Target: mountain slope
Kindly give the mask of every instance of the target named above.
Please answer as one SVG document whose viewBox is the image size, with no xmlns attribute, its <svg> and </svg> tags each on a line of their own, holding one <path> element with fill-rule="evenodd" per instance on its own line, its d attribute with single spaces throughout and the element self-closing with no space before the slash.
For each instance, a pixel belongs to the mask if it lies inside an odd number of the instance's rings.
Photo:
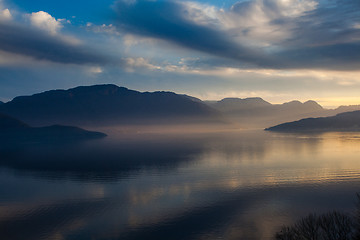
<svg viewBox="0 0 360 240">
<path fill-rule="evenodd" d="M 34 141 L 48 141 L 71 140 L 81 139 L 98 138 L 105 137 L 106 135 L 102 133 L 89 131 L 76 127 L 55 125 L 51 126 L 34 128 L 12 117 L 0 113 L 0 143 L 6 142 L 6 143 Z"/>
<path fill-rule="evenodd" d="M 360 131 L 360 111 L 355 111 L 353 112 L 349 112 L 341 113 L 331 117 L 312 118 L 302 119 L 298 121 L 291 122 L 285 123 L 278 125 L 265 129 L 271 131 Z"/>
<path fill-rule="evenodd" d="M 17 97 L 11 101 L 0 106 L 0 112 L 16 117 L 33 125 L 55 124 L 98 125 L 103 125 L 125 123 L 169 122 L 205 119 L 212 121 L 220 119 L 220 115 L 217 111 L 202 103 L 194 100 L 186 96 L 180 95 L 170 92 L 138 92 L 114 85 L 93 85 L 95 86 L 78 87 L 67 90 L 54 90 L 41 93 L 30 96 Z"/>
<path fill-rule="evenodd" d="M 6 115 L 2 114 L 0 114 L 0 131 L 2 131 L 10 129 L 22 129 L 29 128 L 29 126 L 23 122 L 21 121 Z"/>
</svg>

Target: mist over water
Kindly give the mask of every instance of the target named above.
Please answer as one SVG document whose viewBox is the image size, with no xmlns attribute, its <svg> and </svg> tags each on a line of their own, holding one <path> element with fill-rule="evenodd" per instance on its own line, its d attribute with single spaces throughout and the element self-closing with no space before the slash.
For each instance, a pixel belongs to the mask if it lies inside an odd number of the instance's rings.
<svg viewBox="0 0 360 240">
<path fill-rule="evenodd" d="M 283 224 L 289 224 L 312 211 L 320 213 L 335 209 L 350 212 L 355 208 L 355 197 L 360 181 L 360 168 L 359 155 L 360 133 L 286 134 L 260 131 L 244 131 L 231 129 L 201 128 L 195 126 L 187 131 L 180 126 L 169 127 L 115 128 L 100 129 L 108 134 L 107 138 L 82 142 L 58 143 L 30 143 L 0 147 L 0 239 L 77 239 L 158 239 L 184 239 L 271 239 Z"/>
</svg>

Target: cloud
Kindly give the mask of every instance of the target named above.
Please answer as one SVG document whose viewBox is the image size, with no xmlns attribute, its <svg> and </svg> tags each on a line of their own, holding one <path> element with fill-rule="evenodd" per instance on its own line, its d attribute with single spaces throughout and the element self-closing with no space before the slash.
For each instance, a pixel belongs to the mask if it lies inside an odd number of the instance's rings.
<svg viewBox="0 0 360 240">
<path fill-rule="evenodd" d="M 96 25 L 92 23 L 88 22 L 86 25 L 86 29 L 95 33 L 104 33 L 112 35 L 120 35 L 120 34 L 116 28 L 113 24 L 108 24 Z"/>
<path fill-rule="evenodd" d="M 115 5 L 117 16 L 117 27 L 128 33 L 153 38 L 162 39 L 177 45 L 209 54 L 217 57 L 229 59 L 236 62 L 238 67 L 245 68 L 254 67 L 279 69 L 284 68 L 299 69 L 308 68 L 323 69 L 356 70 L 360 67 L 360 31 L 358 27 L 360 22 L 360 4 L 358 0 L 347 0 L 343 1 L 333 0 L 256 0 L 242 1 L 235 4 L 228 10 L 194 2 L 166 1 L 156 1 L 145 0 L 128 2 L 118 1 Z"/>
<path fill-rule="evenodd" d="M 12 14 L 11 14 L 9 9 L 5 9 L 1 10 L 0 8 L 0 21 L 7 21 L 12 20 Z"/>
<path fill-rule="evenodd" d="M 131 4 L 121 1 L 116 4 L 116 10 L 118 14 L 117 22 L 119 27 L 128 32 L 134 34 L 142 35 L 154 38 L 164 39 L 173 43 L 192 49 L 224 57 L 236 59 L 243 59 L 256 61 L 256 51 L 251 51 L 234 42 L 224 33 L 215 29 L 197 24 L 183 16 L 187 14 L 185 6 L 177 2 L 165 1 L 140 1 Z"/>
<path fill-rule="evenodd" d="M 13 19 L 11 18 L 13 18 L 11 13 L 10 10 L 3 5 L 3 1 L 1 0 L 0 1 L 0 21 L 9 21 Z"/>
<path fill-rule="evenodd" d="M 0 50 L 10 53 L 32 58 L 38 60 L 43 60 L 57 63 L 70 64 L 104 64 L 110 61 L 110 59 L 88 47 L 77 44 L 73 44 L 68 41 L 66 41 L 60 37 L 52 35 L 47 32 L 16 23 L 10 22 L 0 22 Z"/>
<path fill-rule="evenodd" d="M 88 68 L 87 71 L 90 75 L 95 75 L 100 74 L 104 71 L 103 70 L 102 68 L 97 66 L 95 66 Z"/>
<path fill-rule="evenodd" d="M 141 57 L 139 58 L 132 58 L 128 57 L 130 58 L 125 58 L 124 60 L 126 68 L 125 69 L 126 71 L 131 72 L 135 71 L 135 69 L 145 69 L 143 68 L 150 70 L 161 70 L 161 67 L 153 64 L 149 62 L 150 61 Z"/>
<path fill-rule="evenodd" d="M 43 11 L 38 11 L 40 12 L 34 12 L 30 14 L 29 13 L 29 18 L 32 25 L 40 29 L 42 29 L 48 31 L 50 34 L 55 35 L 58 31 L 58 30 L 62 28 L 64 26 L 61 24 L 61 20 L 57 20 L 48 13 Z"/>
<path fill-rule="evenodd" d="M 68 20 L 64 19 L 56 19 L 48 13 L 43 11 L 35 12 L 30 14 L 21 12 L 15 12 L 15 17 L 13 17 L 12 12 L 3 5 L 3 0 L 0 0 L 0 66 L 21 66 L 37 64 L 45 64 L 49 62 L 64 64 L 73 64 L 82 65 L 101 66 L 107 64 L 117 64 L 122 63 L 120 58 L 117 60 L 109 54 L 104 53 L 97 50 L 88 45 L 84 44 L 80 39 L 72 35 L 65 35 L 60 33 L 60 29 L 64 28 L 64 23 L 72 23 Z"/>
</svg>

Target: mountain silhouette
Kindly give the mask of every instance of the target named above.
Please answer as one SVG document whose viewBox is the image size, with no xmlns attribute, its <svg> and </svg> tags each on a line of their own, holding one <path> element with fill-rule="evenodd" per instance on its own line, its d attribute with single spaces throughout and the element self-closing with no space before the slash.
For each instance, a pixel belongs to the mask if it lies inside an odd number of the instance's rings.
<svg viewBox="0 0 360 240">
<path fill-rule="evenodd" d="M 262 108 L 272 106 L 272 104 L 262 99 L 263 98 L 247 98 L 243 99 L 239 98 L 225 98 L 219 101 L 211 103 L 209 105 L 221 111 L 226 112 L 238 112 L 246 110 L 250 110 L 258 108 Z"/>
<path fill-rule="evenodd" d="M 225 98 L 219 101 L 205 101 L 208 105 L 213 107 L 223 112 L 240 112 L 244 110 L 248 110 L 261 109 L 268 108 L 272 110 L 279 110 L 284 109 L 288 110 L 294 108 L 300 108 L 300 111 L 305 112 L 322 110 L 323 109 L 321 105 L 314 101 L 310 100 L 303 103 L 299 101 L 295 100 L 290 102 L 288 102 L 281 104 L 272 104 L 266 101 L 259 97 L 255 97 L 253 98 L 243 98 L 245 99 L 237 98 Z"/>
<path fill-rule="evenodd" d="M 5 103 L 1 101 L 0 100 L 0 105 Z"/>
<path fill-rule="evenodd" d="M 302 103 L 299 101 L 293 101 L 281 104 L 272 104 L 258 97 L 256 98 L 247 98 L 243 99 L 237 98 L 226 98 L 219 101 L 205 101 L 208 105 L 223 113 L 223 114 L 244 127 L 262 127 L 268 125 L 277 124 L 286 121 L 292 121 L 306 117 L 321 116 L 328 114 L 324 108 L 314 101 L 309 101 Z"/>
<path fill-rule="evenodd" d="M 360 111 L 354 111 L 350 112 L 341 113 L 331 117 L 327 117 L 313 118 L 302 119 L 297 121 L 284 123 L 282 124 L 267 128 L 264 130 L 275 131 L 290 131 L 288 132 L 295 131 L 360 131 Z"/>
<path fill-rule="evenodd" d="M 6 114 L 13 116 L 30 124 L 38 126 L 53 124 L 90 125 L 109 125 L 123 123 L 131 124 L 157 122 L 163 123 L 168 122 L 180 122 L 201 120 L 212 121 L 221 121 L 221 114 L 200 101 L 198 101 L 185 95 L 179 95 L 172 92 L 140 92 L 110 84 L 108 85 L 99 85 L 78 87 L 66 90 L 53 90 L 29 96 L 16 97 L 12 101 L 5 103 L 0 106 L 0 112 Z"/>
<path fill-rule="evenodd" d="M 335 109 L 325 109 L 315 101 L 307 101 L 303 103 L 299 101 L 293 101 L 281 104 L 272 104 L 258 97 L 252 98 L 226 98 L 219 101 L 202 101 L 195 97 L 168 92 L 140 92 L 110 84 L 105 85 L 83 86 L 65 90 L 53 90 L 28 96 L 21 96 L 0 105 L 0 113 L 12 116 L 34 126 L 42 126 L 58 124 L 63 125 L 90 126 L 107 126 L 123 124 L 151 124 L 186 123 L 220 123 L 231 122 L 245 128 L 261 128 L 311 117 L 324 117 L 333 116 L 339 113 L 350 111 L 360 110 L 360 105 L 342 106 Z"/>
<path fill-rule="evenodd" d="M 0 142 L 2 143 L 7 142 L 5 143 L 40 141 L 54 141 L 73 140 L 93 138 L 99 138 L 107 136 L 104 133 L 88 131 L 77 127 L 70 126 L 66 126 L 56 125 L 44 127 L 31 127 L 25 123 L 12 117 L 0 113 Z"/>
<path fill-rule="evenodd" d="M 10 129 L 22 129 L 29 128 L 30 126 L 19 120 L 12 117 L 6 115 L 0 114 L 0 130 L 3 131 Z"/>
<path fill-rule="evenodd" d="M 360 110 L 360 105 L 350 105 L 346 106 L 340 106 L 332 111 L 335 113 L 331 115 L 334 115 L 345 112 L 349 112 L 356 111 Z"/>
</svg>

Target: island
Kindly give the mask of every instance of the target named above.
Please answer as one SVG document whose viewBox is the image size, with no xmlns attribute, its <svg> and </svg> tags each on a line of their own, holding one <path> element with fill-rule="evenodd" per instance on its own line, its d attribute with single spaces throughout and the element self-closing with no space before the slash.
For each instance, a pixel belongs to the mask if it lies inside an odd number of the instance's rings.
<svg viewBox="0 0 360 240">
<path fill-rule="evenodd" d="M 313 131 L 360 131 L 360 111 L 353 111 L 351 112 L 347 112 L 338 114 L 334 116 L 328 117 L 310 118 L 302 119 L 297 121 L 289 122 L 281 124 L 271 127 L 264 129 L 270 131 L 294 132 Z"/>
</svg>

